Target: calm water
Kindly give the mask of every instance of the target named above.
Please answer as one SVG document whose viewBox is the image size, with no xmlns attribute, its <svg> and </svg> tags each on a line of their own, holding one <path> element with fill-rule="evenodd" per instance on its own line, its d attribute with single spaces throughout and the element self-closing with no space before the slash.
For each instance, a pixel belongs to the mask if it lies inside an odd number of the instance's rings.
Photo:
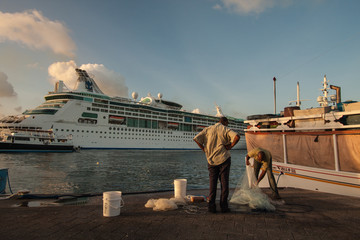
<svg viewBox="0 0 360 240">
<path fill-rule="evenodd" d="M 11 187 L 14 192 L 25 189 L 29 190 L 33 193 L 51 194 L 74 193 L 98 193 L 106 191 L 119 190 L 125 192 L 134 192 L 173 189 L 173 179 L 184 178 L 188 181 L 188 189 L 208 188 L 208 175 L 206 159 L 202 151 L 158 151 L 100 150 L 83 150 L 77 153 L 14 153 L 8 154 L 0 153 L 0 168 L 8 168 L 9 172 Z M 235 187 L 245 167 L 244 164 L 245 150 L 232 150 L 232 163 L 230 177 L 230 187 Z"/>
</svg>

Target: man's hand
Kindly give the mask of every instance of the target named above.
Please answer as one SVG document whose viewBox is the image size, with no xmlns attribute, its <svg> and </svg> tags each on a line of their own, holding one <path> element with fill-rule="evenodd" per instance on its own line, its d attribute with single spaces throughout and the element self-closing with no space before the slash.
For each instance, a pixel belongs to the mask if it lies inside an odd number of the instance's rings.
<svg viewBox="0 0 360 240">
<path fill-rule="evenodd" d="M 204 145 L 195 140 L 194 140 L 202 151 L 205 152 L 205 150 L 204 147 L 205 149 Z"/>
<path fill-rule="evenodd" d="M 232 144 L 226 144 L 228 145 L 224 145 L 227 150 L 231 150 L 232 146 Z"/>
</svg>

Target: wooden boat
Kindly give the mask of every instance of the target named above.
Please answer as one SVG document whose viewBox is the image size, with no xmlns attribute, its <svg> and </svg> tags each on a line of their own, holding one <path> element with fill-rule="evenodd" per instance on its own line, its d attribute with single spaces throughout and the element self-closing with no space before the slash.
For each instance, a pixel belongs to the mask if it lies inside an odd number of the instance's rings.
<svg viewBox="0 0 360 240">
<path fill-rule="evenodd" d="M 360 197 L 360 102 L 341 102 L 341 96 L 340 87 L 331 85 L 328 88 L 328 82 L 325 75 L 322 91 L 324 95 L 317 98 L 321 107 L 301 110 L 299 96 L 297 102 L 297 106 L 285 108 L 281 115 L 261 115 L 249 116 L 246 122 L 248 126 L 245 133 L 248 152 L 255 147 L 261 147 L 271 151 L 273 158 L 273 171 L 280 187 L 292 187 L 319 191 L 351 196 Z M 336 90 L 336 95 L 329 97 L 327 92 L 331 89 Z M 262 181 L 259 187 L 268 187 L 267 181 Z"/>
</svg>

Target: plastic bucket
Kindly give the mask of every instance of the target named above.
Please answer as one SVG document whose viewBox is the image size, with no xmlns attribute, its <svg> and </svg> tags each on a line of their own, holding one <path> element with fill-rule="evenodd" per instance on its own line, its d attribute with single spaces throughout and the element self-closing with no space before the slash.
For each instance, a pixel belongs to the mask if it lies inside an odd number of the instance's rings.
<svg viewBox="0 0 360 240">
<path fill-rule="evenodd" d="M 120 191 L 110 191 L 108 192 L 104 192 L 103 195 L 103 216 L 106 217 L 111 217 L 120 215 L 120 208 L 123 207 L 124 204 L 122 198 L 122 192 Z"/>
<path fill-rule="evenodd" d="M 186 196 L 187 179 L 175 179 L 174 182 L 174 190 L 175 198 L 185 198 Z"/>
</svg>

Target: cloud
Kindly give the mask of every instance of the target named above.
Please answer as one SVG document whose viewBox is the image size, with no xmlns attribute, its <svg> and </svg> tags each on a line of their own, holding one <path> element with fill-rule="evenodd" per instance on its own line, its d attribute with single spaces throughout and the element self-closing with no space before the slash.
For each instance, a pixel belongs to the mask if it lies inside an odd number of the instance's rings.
<svg viewBox="0 0 360 240">
<path fill-rule="evenodd" d="M 222 9 L 221 5 L 217 4 L 213 6 L 213 9 L 220 10 Z"/>
<path fill-rule="evenodd" d="M 122 75 L 106 68 L 103 64 L 92 64 L 82 64 L 79 68 L 87 71 L 90 76 L 93 77 L 97 84 L 104 93 L 108 95 L 113 96 L 128 97 L 128 87 L 126 86 L 125 79 Z M 48 72 L 51 77 L 51 79 L 54 83 L 59 80 L 63 80 L 66 86 L 70 88 L 74 88 L 76 84 L 77 76 L 75 70 L 76 66 L 77 67 L 75 62 L 71 60 L 67 62 L 57 62 L 49 66 Z"/>
<path fill-rule="evenodd" d="M 51 77 L 51 79 L 54 84 L 58 81 L 60 80 L 64 81 L 65 85 L 71 89 L 74 88 L 76 83 L 77 77 L 75 70 L 75 68 L 77 68 L 76 64 L 72 59 L 71 61 L 65 62 L 58 62 L 51 64 L 48 68 L 48 73 Z"/>
<path fill-rule="evenodd" d="M 28 11 L 13 13 L 5 13 L 0 11 L 0 42 L 8 41 L 12 41 L 23 44 L 28 47 L 31 48 L 44 50 L 49 49 L 55 53 L 64 55 L 70 57 L 74 57 L 74 52 L 76 48 L 75 44 L 69 35 L 69 30 L 60 21 L 52 21 L 42 15 L 42 13 L 36 10 L 28 10 Z"/>
<path fill-rule="evenodd" d="M 217 4 L 212 8 L 219 10 L 225 8 L 233 12 L 240 14 L 250 14 L 252 13 L 259 14 L 270 8 L 274 7 L 276 5 L 288 5 L 294 0 L 221 0 L 224 6 L 223 7 L 218 4 Z"/>
<path fill-rule="evenodd" d="M 192 113 L 195 113 L 200 114 L 201 113 L 199 108 L 197 108 L 193 110 Z"/>
<path fill-rule="evenodd" d="M 0 72 L 0 97 L 16 97 L 17 95 L 17 93 L 15 92 L 13 87 L 12 84 L 7 81 L 8 78 L 6 74 L 2 72 Z"/>
<path fill-rule="evenodd" d="M 27 67 L 31 69 L 35 69 L 39 68 L 39 63 L 37 62 L 33 63 L 30 63 L 26 65 Z"/>
<path fill-rule="evenodd" d="M 100 88 L 103 92 L 111 96 L 115 96 L 128 97 L 128 88 L 125 83 L 125 78 L 121 75 L 120 74 L 108 69 L 102 64 L 86 64 L 79 67 L 84 70 L 85 70 L 89 73 L 94 75 L 93 77 Z"/>
</svg>

